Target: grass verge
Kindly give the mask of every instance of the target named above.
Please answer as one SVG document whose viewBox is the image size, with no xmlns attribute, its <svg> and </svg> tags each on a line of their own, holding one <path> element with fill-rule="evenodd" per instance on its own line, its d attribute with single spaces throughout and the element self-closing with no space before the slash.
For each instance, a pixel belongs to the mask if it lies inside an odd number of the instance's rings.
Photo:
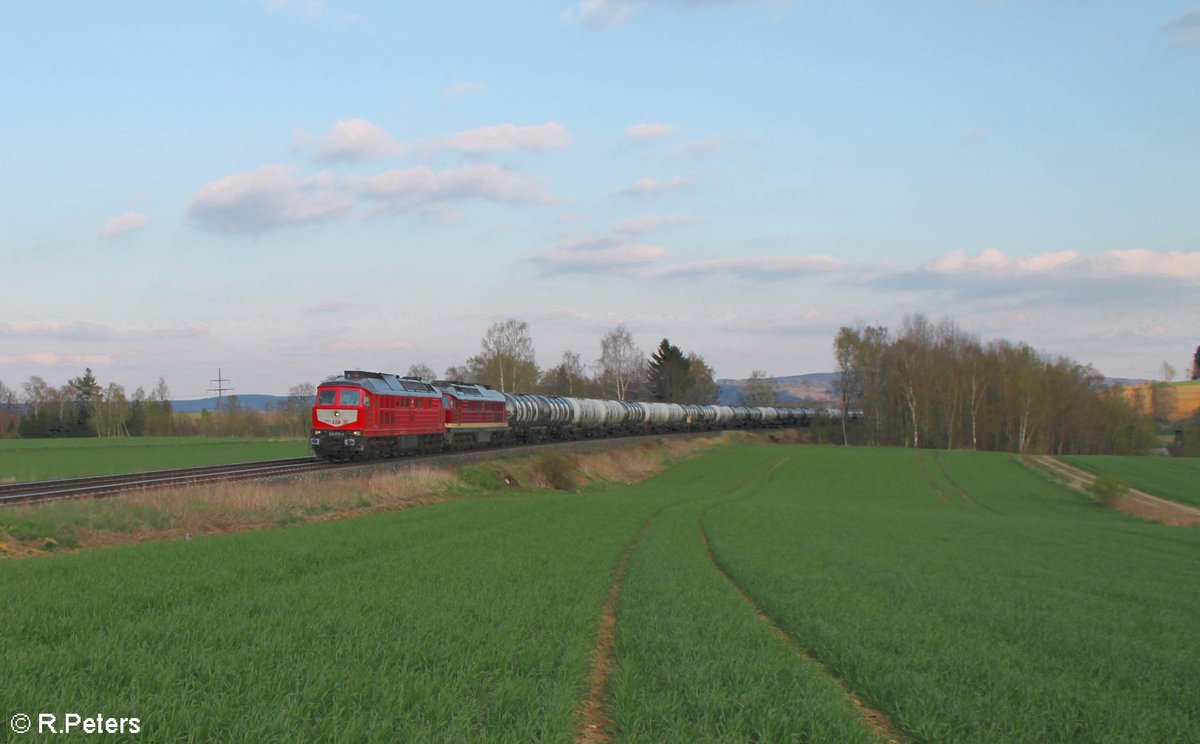
<svg viewBox="0 0 1200 744">
<path fill-rule="evenodd" d="M 422 466 L 374 471 L 360 477 L 331 480 L 295 480 L 284 483 L 246 481 L 210 486 L 140 491 L 106 499 L 56 502 L 0 509 L 0 557 L 26 556 L 151 540 L 184 538 L 287 526 L 408 508 L 463 498 L 545 488 L 568 491 L 636 483 L 712 446 L 714 439 L 667 440 L 661 439 L 592 454 L 552 453 L 495 460 L 455 470 Z"/>
</svg>

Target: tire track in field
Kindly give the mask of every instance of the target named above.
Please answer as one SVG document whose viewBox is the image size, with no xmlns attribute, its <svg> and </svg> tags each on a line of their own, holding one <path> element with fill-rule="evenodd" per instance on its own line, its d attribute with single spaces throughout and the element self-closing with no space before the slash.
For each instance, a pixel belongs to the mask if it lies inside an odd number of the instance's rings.
<svg viewBox="0 0 1200 744">
<path fill-rule="evenodd" d="M 599 632 L 591 655 L 592 667 L 588 696 L 577 706 L 577 717 L 580 721 L 576 733 L 575 744 L 598 744 L 609 741 L 612 737 L 612 720 L 606 703 L 608 678 L 615 661 L 613 650 L 617 618 L 616 614 L 623 582 L 632 555 L 662 510 L 662 508 L 649 517 L 620 557 L 604 607 Z"/>
<path fill-rule="evenodd" d="M 873 707 L 863 698 L 851 689 L 843 679 L 821 661 L 760 607 L 756 601 L 738 584 L 719 562 L 712 548 L 704 521 L 713 509 L 739 498 L 711 505 L 700 515 L 699 522 L 700 537 L 707 557 L 712 566 L 738 594 L 753 611 L 760 621 L 766 624 L 774 636 L 806 662 L 815 665 L 818 670 L 838 688 L 845 698 L 858 712 L 868 726 L 891 744 L 901 744 L 905 741 L 896 727 L 885 714 Z M 770 480 L 775 471 L 791 458 L 787 457 L 773 466 L 766 476 L 766 481 Z"/>
<path fill-rule="evenodd" d="M 949 500 L 933 480 L 926 467 L 925 458 L 920 456 L 919 461 L 920 469 L 922 477 L 930 488 L 932 488 L 941 502 L 949 504 Z"/>
<path fill-rule="evenodd" d="M 958 492 L 959 495 L 970 505 L 978 507 L 995 514 L 1001 514 L 1001 512 L 983 503 L 976 501 L 964 487 L 951 477 L 945 468 L 944 464 L 941 459 L 941 453 L 934 452 L 934 461 L 938 468 L 940 473 L 947 483 Z"/>
</svg>

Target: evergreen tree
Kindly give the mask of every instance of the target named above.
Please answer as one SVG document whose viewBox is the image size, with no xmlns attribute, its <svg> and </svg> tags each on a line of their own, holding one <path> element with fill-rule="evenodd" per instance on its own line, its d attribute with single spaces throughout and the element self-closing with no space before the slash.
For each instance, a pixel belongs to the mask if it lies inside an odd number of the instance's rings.
<svg viewBox="0 0 1200 744">
<path fill-rule="evenodd" d="M 102 390 L 91 369 L 87 367 L 83 376 L 68 380 L 68 387 L 73 394 L 75 414 L 72 421 L 64 421 L 69 436 L 84 436 L 96 433 L 93 427 L 93 421 L 102 399 Z"/>
<path fill-rule="evenodd" d="M 690 370 L 691 364 L 680 349 L 664 338 L 651 357 L 648 367 L 648 378 L 651 396 L 654 401 L 683 403 L 694 402 L 685 399 L 691 385 Z"/>
</svg>

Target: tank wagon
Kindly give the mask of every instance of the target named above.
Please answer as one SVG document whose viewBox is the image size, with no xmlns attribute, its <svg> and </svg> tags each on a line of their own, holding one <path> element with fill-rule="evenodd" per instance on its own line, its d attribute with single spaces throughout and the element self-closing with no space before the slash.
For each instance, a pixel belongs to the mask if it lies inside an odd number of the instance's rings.
<svg viewBox="0 0 1200 744">
<path fill-rule="evenodd" d="M 337 461 L 363 460 L 404 454 L 480 447 L 519 442 L 538 442 L 657 433 L 755 428 L 808 426 L 819 412 L 806 408 L 755 407 L 623 401 L 499 392 L 483 385 L 453 381 L 432 381 L 378 372 L 350 370 L 319 385 L 311 417 L 311 447 L 318 458 Z"/>
</svg>

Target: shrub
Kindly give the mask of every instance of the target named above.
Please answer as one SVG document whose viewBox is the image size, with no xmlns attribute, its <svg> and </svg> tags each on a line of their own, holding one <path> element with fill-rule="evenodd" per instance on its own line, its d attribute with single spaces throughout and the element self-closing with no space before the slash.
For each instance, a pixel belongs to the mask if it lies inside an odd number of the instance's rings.
<svg viewBox="0 0 1200 744">
<path fill-rule="evenodd" d="M 1129 491 L 1129 486 L 1121 480 L 1111 475 L 1100 475 L 1095 478 L 1092 487 L 1092 492 L 1097 501 L 1104 506 L 1111 506 Z"/>
<path fill-rule="evenodd" d="M 545 478 L 548 485 L 556 490 L 575 490 L 584 478 L 575 458 L 561 453 L 555 453 L 544 456 L 539 464 L 539 469 Z"/>
</svg>

